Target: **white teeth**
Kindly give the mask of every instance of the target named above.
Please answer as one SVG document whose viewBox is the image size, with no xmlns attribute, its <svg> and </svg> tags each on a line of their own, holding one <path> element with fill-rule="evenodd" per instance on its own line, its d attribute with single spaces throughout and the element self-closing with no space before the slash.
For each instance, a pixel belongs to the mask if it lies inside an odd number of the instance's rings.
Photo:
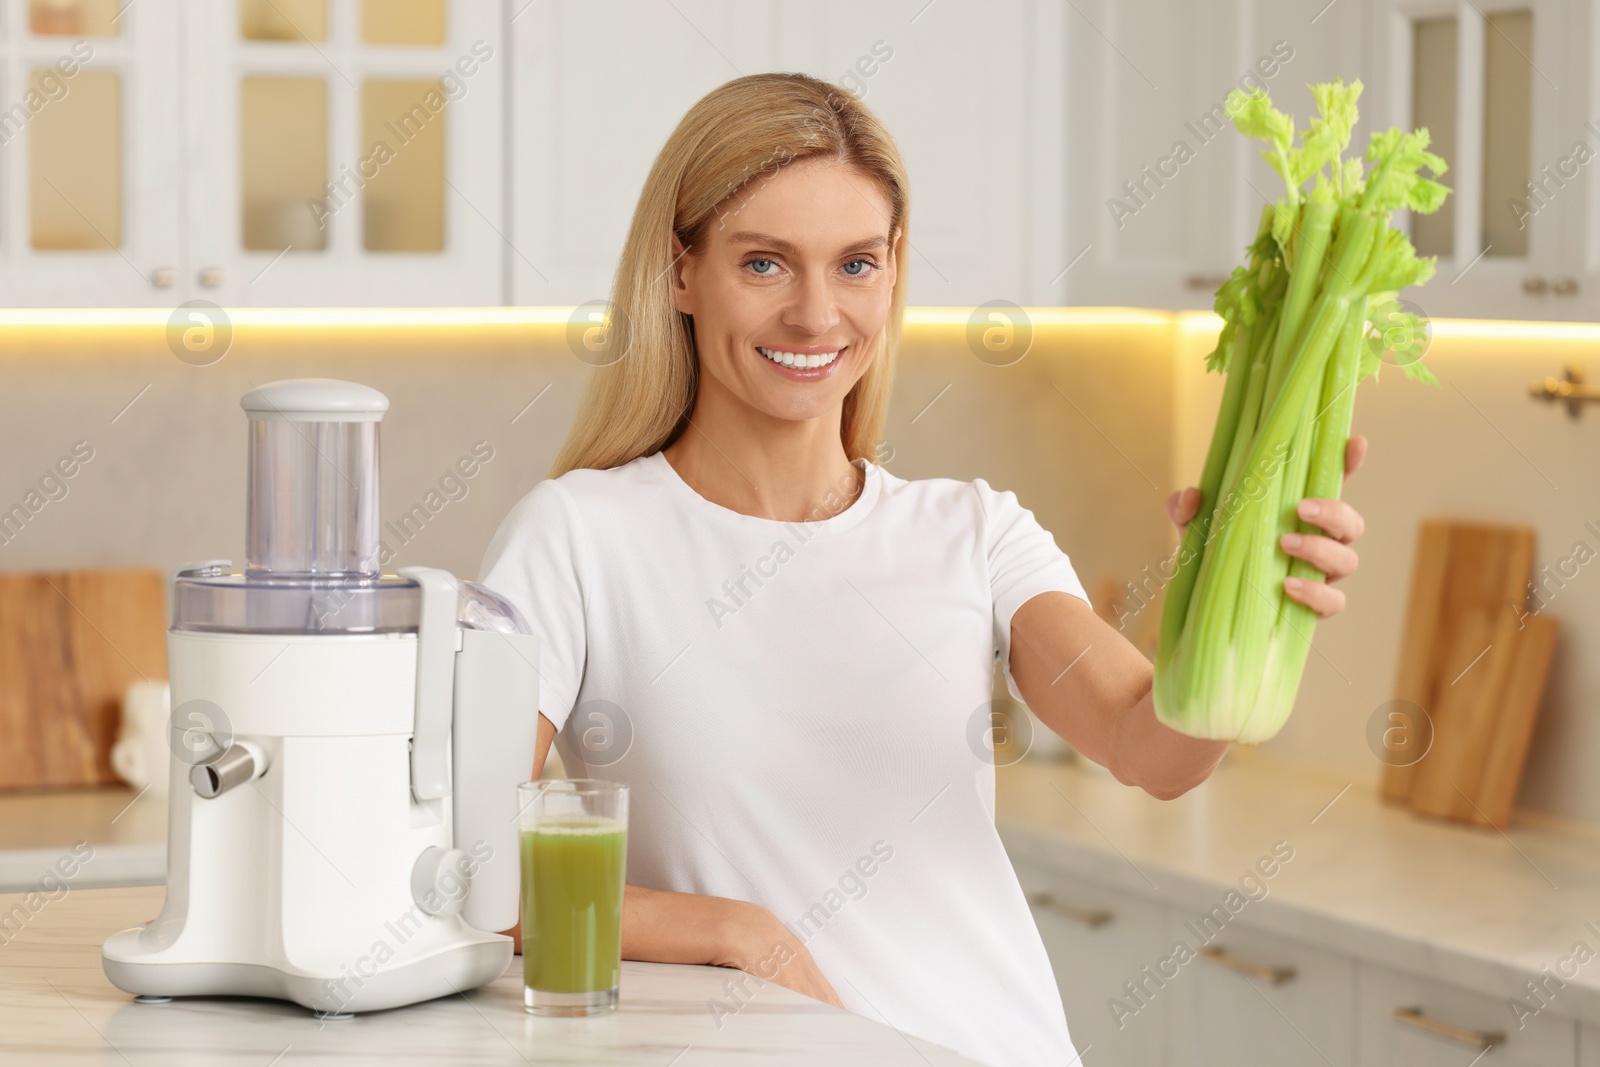
<svg viewBox="0 0 1600 1067">
<path fill-rule="evenodd" d="M 758 346 L 758 351 L 767 358 L 785 366 L 809 369 L 830 365 L 837 357 L 842 349 L 827 353 L 809 355 L 782 351 Z"/>
</svg>

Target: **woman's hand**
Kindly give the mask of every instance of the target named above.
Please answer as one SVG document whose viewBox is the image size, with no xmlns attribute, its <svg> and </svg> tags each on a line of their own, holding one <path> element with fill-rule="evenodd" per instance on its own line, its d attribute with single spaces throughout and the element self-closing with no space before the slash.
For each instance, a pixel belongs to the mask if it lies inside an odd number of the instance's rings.
<svg viewBox="0 0 1600 1067">
<path fill-rule="evenodd" d="M 1280 541 L 1285 554 L 1305 560 L 1324 573 L 1326 582 L 1305 581 L 1292 577 L 1285 578 L 1285 590 L 1288 596 L 1310 607 L 1323 619 L 1337 614 L 1346 606 L 1346 594 L 1330 585 L 1356 571 L 1359 560 L 1352 544 L 1364 531 L 1364 518 L 1347 502 L 1336 499 L 1307 498 L 1299 503 L 1298 512 L 1301 519 L 1324 530 L 1326 535 L 1287 533 Z M 1170 495 L 1165 503 L 1168 516 L 1182 531 L 1198 510 L 1200 499 L 1199 488 L 1190 487 Z M 1345 454 L 1345 480 L 1360 468 L 1367 452 L 1368 442 L 1364 436 L 1354 435 L 1348 441 Z"/>
<path fill-rule="evenodd" d="M 712 962 L 717 965 L 736 968 L 837 1007 L 843 1007 L 839 997 L 801 941 L 767 909 L 756 904 L 744 903 L 731 922 L 724 952 Z"/>
</svg>

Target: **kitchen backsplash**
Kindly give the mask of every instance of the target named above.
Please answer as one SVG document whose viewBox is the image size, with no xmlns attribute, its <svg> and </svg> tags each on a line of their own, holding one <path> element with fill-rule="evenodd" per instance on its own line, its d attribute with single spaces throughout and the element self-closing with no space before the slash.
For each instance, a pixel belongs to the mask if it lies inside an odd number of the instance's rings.
<svg viewBox="0 0 1600 1067">
<path fill-rule="evenodd" d="M 546 474 L 591 369 L 568 349 L 565 321 L 511 326 L 241 326 L 225 359 L 201 368 L 174 359 L 161 327 L 0 327 L 0 513 L 22 503 L 30 517 L 20 528 L 0 526 L 0 570 L 177 564 L 188 560 L 243 556 L 245 424 L 237 399 L 254 384 L 298 375 L 346 378 L 377 386 L 392 400 L 383 433 L 383 536 L 390 567 L 424 562 L 470 576 L 506 510 Z M 1286 757 L 1339 769 L 1355 780 L 1375 781 L 1379 767 L 1365 743 L 1367 720 L 1391 694 L 1418 521 L 1436 515 L 1533 524 L 1538 532 L 1537 563 L 1565 576 L 1542 594 L 1542 611 L 1560 619 L 1563 632 L 1523 794 L 1525 807 L 1600 823 L 1600 780 L 1586 770 L 1599 749 L 1600 677 L 1600 570 L 1574 561 L 1600 555 L 1600 407 L 1578 420 L 1527 396 L 1527 383 L 1594 349 L 1600 329 L 1517 325 L 1492 330 L 1445 323 L 1427 357 L 1442 385 L 1412 383 L 1393 368 L 1361 386 L 1354 426 L 1373 442 L 1367 467 L 1350 483 L 1348 496 L 1368 519 L 1360 570 L 1343 584 L 1352 602 L 1348 614 L 1319 628 L 1295 715 L 1268 747 Z M 1033 347 L 1015 364 L 995 367 L 974 355 L 963 309 L 917 309 L 907 328 L 883 452 L 885 467 L 901 477 L 983 478 L 1015 493 L 1056 536 L 1090 589 L 1105 575 L 1151 589 L 1175 539 L 1161 509 L 1166 493 L 1197 480 L 1221 384 L 1202 369 L 1217 326 L 1210 316 L 1127 311 L 1054 310 L 1035 312 Z"/>
</svg>

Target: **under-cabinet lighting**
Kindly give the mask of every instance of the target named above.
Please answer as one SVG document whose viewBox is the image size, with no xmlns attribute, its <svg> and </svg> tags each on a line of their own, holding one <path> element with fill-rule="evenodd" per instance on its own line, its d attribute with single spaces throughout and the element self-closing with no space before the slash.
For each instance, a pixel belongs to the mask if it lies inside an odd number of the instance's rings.
<svg viewBox="0 0 1600 1067">
<path fill-rule="evenodd" d="M 223 308 L 230 322 L 236 327 L 279 329 L 370 329 L 562 327 L 572 321 L 576 308 L 570 306 L 399 308 L 377 307 L 339 308 Z M 1028 307 L 1020 309 L 1034 326 L 1063 327 L 1146 326 L 1175 325 L 1186 334 L 1213 334 L 1223 325 L 1219 316 L 1209 311 L 1168 311 L 1110 307 Z M 0 328 L 98 329 L 103 328 L 164 328 L 175 314 L 172 308 L 0 308 Z M 1435 319 L 1431 322 L 1436 337 L 1495 339 L 1499 340 L 1600 342 L 1600 322 L 1561 322 L 1506 320 Z M 906 308 L 905 326 L 964 326 L 973 320 L 974 308 L 923 306 Z"/>
</svg>

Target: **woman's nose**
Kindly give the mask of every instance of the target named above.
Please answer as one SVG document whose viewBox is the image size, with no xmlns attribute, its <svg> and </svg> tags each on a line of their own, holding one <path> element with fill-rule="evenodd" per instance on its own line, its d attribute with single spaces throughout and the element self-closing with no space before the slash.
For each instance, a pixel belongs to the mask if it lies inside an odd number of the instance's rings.
<svg viewBox="0 0 1600 1067">
<path fill-rule="evenodd" d="M 813 274 L 803 280 L 799 286 L 792 290 L 794 298 L 784 315 L 784 323 L 813 335 L 821 335 L 833 328 L 840 319 L 833 293 L 827 279 Z"/>
</svg>

